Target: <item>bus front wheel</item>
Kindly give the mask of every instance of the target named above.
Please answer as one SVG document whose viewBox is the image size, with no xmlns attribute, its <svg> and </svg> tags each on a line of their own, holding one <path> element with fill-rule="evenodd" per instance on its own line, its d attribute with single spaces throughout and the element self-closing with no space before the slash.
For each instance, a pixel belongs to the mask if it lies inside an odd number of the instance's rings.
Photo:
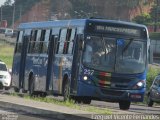
<svg viewBox="0 0 160 120">
<path fill-rule="evenodd" d="M 83 97 L 81 101 L 82 101 L 83 104 L 90 104 L 91 102 L 91 98 L 85 97 Z"/>
<path fill-rule="evenodd" d="M 81 103 L 86 104 L 90 104 L 91 102 L 91 98 L 83 97 L 76 97 L 74 98 L 76 103 L 80 104 Z"/>
<path fill-rule="evenodd" d="M 91 103 L 91 99 L 85 99 L 81 101 L 85 104 L 90 104 Z"/>
<path fill-rule="evenodd" d="M 131 102 L 129 101 L 124 101 L 126 100 L 122 101 L 119 101 L 119 108 L 122 110 L 128 110 L 130 107 Z"/>
</svg>

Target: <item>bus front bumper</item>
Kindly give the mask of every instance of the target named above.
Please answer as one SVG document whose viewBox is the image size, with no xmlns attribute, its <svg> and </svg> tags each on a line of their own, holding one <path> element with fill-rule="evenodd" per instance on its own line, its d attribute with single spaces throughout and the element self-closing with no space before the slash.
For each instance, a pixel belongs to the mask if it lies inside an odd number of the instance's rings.
<svg viewBox="0 0 160 120">
<path fill-rule="evenodd" d="M 81 81 L 79 81 L 78 86 L 77 96 L 81 96 L 90 97 L 93 99 L 95 99 L 107 101 L 114 102 L 118 102 L 122 100 L 134 102 L 142 102 L 144 97 L 145 92 L 145 88 L 143 88 L 139 90 L 125 90 L 115 89 L 103 88 L 92 85 L 87 84 Z"/>
</svg>

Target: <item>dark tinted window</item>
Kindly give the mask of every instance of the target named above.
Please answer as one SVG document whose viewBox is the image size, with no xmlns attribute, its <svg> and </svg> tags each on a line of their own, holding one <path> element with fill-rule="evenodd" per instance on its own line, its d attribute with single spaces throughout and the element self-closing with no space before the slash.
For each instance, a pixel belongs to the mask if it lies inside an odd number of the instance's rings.
<svg viewBox="0 0 160 120">
<path fill-rule="evenodd" d="M 44 33 L 43 43 L 42 48 L 42 53 L 47 53 L 48 49 L 49 42 L 51 34 L 51 30 L 46 30 Z"/>
<path fill-rule="evenodd" d="M 33 54 L 34 53 L 47 53 L 49 40 L 50 36 L 51 30 L 33 30 L 32 32 L 31 39 L 29 45 L 29 51 L 28 52 Z"/>
<path fill-rule="evenodd" d="M 60 38 L 59 38 L 57 50 L 58 50 L 58 54 L 63 54 L 64 52 L 65 43 L 67 34 L 67 29 L 62 29 L 60 33 Z"/>
<path fill-rule="evenodd" d="M 34 52 L 36 38 L 37 34 L 37 30 L 32 30 L 31 34 L 31 38 L 29 44 L 29 51 L 27 52 L 32 53 Z"/>
<path fill-rule="evenodd" d="M 22 44 L 23 36 L 23 31 L 19 31 L 18 34 L 18 39 L 17 40 L 15 53 L 20 53 L 22 48 Z"/>
<path fill-rule="evenodd" d="M 63 53 L 66 54 L 72 54 L 73 50 L 73 42 L 75 37 L 76 31 L 76 29 L 68 29 L 67 36 L 67 38 L 65 42 L 64 51 Z"/>
<path fill-rule="evenodd" d="M 60 34 L 60 38 L 58 42 L 58 45 L 57 50 L 58 54 L 72 54 L 73 52 L 73 42 L 75 37 L 76 31 L 76 29 L 74 28 L 70 29 L 62 29 Z"/>
<path fill-rule="evenodd" d="M 0 71 L 7 71 L 7 68 L 5 64 L 1 64 L 0 62 Z"/>
</svg>

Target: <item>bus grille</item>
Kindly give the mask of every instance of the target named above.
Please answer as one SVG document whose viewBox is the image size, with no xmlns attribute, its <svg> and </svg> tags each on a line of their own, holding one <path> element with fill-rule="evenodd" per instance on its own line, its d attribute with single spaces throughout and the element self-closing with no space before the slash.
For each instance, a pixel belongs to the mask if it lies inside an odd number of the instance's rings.
<svg viewBox="0 0 160 120">
<path fill-rule="evenodd" d="M 118 77 L 112 77 L 112 82 L 117 82 L 118 81 L 122 83 L 128 83 L 132 81 L 133 80 L 135 80 L 135 78 L 128 78 L 122 77 L 124 78 Z"/>
<path fill-rule="evenodd" d="M 111 83 L 111 77 L 109 76 L 97 75 L 96 77 L 98 81 L 98 86 L 105 87 L 110 87 Z"/>
<path fill-rule="evenodd" d="M 101 89 L 102 93 L 106 95 L 119 96 L 121 96 L 125 93 L 122 91 L 117 91 L 111 90 Z"/>
<path fill-rule="evenodd" d="M 96 78 L 98 82 L 97 81 L 97 86 L 100 86 L 104 88 L 114 88 L 118 89 L 116 88 L 123 89 L 128 89 L 131 82 L 135 80 L 135 78 L 127 78 L 115 77 L 111 76 L 113 77 L 107 76 L 97 75 Z"/>
<path fill-rule="evenodd" d="M 127 89 L 131 86 L 129 86 L 131 82 L 135 80 L 135 78 L 128 78 L 122 77 L 124 78 L 120 77 L 112 77 L 111 81 L 114 85 L 113 88 L 126 89 Z"/>
</svg>

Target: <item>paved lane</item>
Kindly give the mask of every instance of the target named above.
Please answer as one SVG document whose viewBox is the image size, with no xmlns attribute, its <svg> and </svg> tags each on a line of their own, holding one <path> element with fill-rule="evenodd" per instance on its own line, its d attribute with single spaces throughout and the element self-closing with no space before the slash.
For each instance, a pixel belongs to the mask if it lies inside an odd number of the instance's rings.
<svg viewBox="0 0 160 120">
<path fill-rule="evenodd" d="M 6 109 L 7 108 L 0 108 L 0 120 L 54 120 L 52 119 L 43 117 L 39 115 L 33 115 L 26 113 L 18 111 Z"/>
</svg>

